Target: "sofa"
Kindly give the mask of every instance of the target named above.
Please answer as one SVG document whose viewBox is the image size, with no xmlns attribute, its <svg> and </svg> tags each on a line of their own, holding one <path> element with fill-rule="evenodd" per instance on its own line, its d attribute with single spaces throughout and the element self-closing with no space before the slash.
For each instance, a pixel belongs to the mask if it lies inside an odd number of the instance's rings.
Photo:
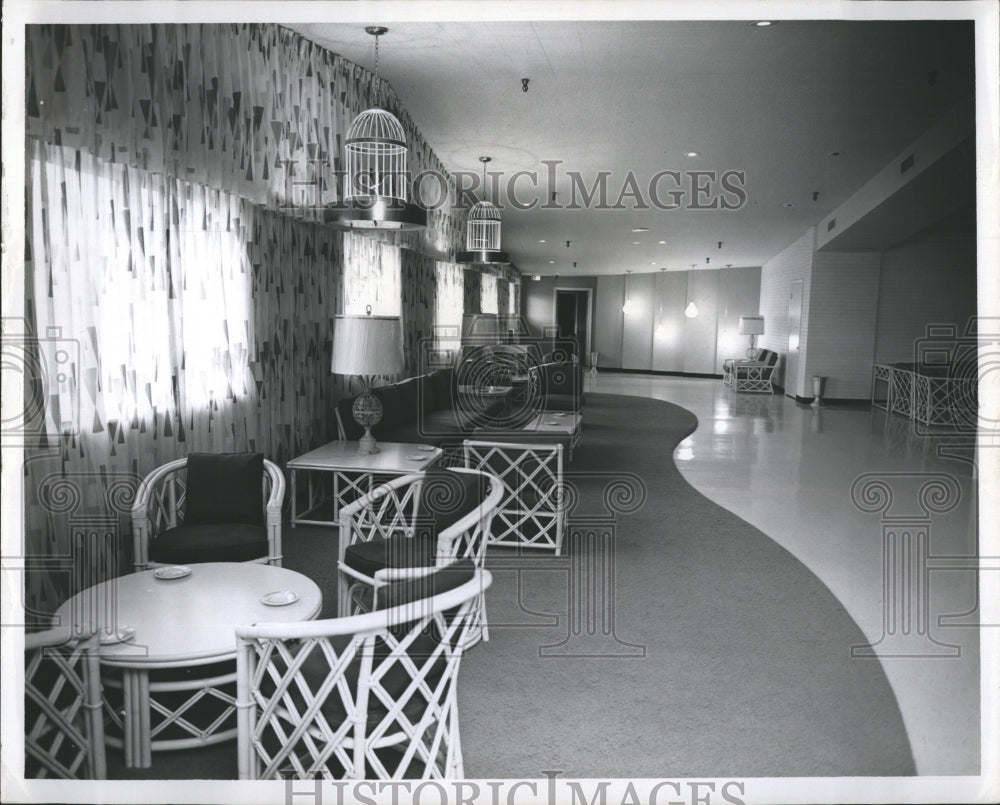
<svg viewBox="0 0 1000 805">
<path fill-rule="evenodd" d="M 529 366 L 524 376 L 507 375 L 507 383 L 514 385 L 514 393 L 508 397 L 489 394 L 461 394 L 458 388 L 466 386 L 471 378 L 447 368 L 375 388 L 371 391 L 383 404 L 382 420 L 372 428 L 372 434 L 378 441 L 431 444 L 443 448 L 460 448 L 464 439 L 473 437 L 478 429 L 496 430 L 525 424 L 531 412 L 543 410 L 579 412 L 583 404 L 583 378 L 581 364 L 571 361 L 551 361 Z M 344 438 L 355 441 L 364 433 L 356 423 L 352 411 L 354 396 L 338 401 L 337 413 Z"/>
</svg>

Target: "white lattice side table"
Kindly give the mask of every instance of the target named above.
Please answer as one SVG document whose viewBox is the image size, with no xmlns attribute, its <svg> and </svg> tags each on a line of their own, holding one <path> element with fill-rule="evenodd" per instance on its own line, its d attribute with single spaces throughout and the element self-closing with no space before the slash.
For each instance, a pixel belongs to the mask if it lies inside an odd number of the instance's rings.
<svg viewBox="0 0 1000 805">
<path fill-rule="evenodd" d="M 557 556 L 561 553 L 567 515 L 567 498 L 563 482 L 563 445 L 509 441 L 489 441 L 467 440 L 463 443 L 465 467 L 488 471 L 500 479 L 504 489 L 502 501 L 494 516 L 487 544 L 524 548 L 553 550 Z"/>
</svg>

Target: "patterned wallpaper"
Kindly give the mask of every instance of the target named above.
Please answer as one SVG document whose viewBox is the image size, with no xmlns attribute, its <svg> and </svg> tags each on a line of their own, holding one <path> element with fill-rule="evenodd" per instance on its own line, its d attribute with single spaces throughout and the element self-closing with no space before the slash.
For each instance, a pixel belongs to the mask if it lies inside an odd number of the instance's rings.
<svg viewBox="0 0 1000 805">
<path fill-rule="evenodd" d="M 334 200 L 338 189 L 325 180 L 329 164 L 339 169 L 343 132 L 371 97 L 371 74 L 275 25 L 161 25 L 27 26 L 26 47 L 28 157 L 26 287 L 27 331 L 58 336 L 74 346 L 57 376 L 41 374 L 32 390 L 44 412 L 38 437 L 26 450 L 26 552 L 36 567 L 26 582 L 29 611 L 50 612 L 73 589 L 131 569 L 130 503 L 138 483 L 154 466 L 192 451 L 259 450 L 279 464 L 336 436 L 332 405 L 346 390 L 343 377 L 329 373 L 333 315 L 343 307 L 343 234 L 313 221 L 315 204 Z M 432 212 L 429 230 L 401 235 L 407 366 L 433 321 L 434 263 L 461 245 L 461 222 L 445 210 Z M 442 167 L 393 95 L 386 104 L 408 131 L 411 172 Z M 222 333 L 212 350 L 199 357 L 193 327 L 200 322 Z M 224 275 L 230 290 L 223 293 L 210 285 Z M 467 284 L 478 309 L 479 281 Z"/>
<path fill-rule="evenodd" d="M 88 151 L 105 160 L 125 163 L 226 190 L 260 205 L 301 217 L 318 219 L 318 207 L 338 200 L 340 192 L 332 173 L 343 169 L 342 138 L 354 117 L 373 103 L 373 74 L 278 25 L 266 24 L 229 24 L 40 25 L 26 27 L 26 121 L 28 137 Z M 463 247 L 463 216 L 444 208 L 430 212 L 427 230 L 396 235 L 398 244 L 442 258 Z M 391 89 L 381 91 L 382 105 L 399 118 L 408 138 L 410 174 L 428 171 L 447 173 Z"/>
</svg>

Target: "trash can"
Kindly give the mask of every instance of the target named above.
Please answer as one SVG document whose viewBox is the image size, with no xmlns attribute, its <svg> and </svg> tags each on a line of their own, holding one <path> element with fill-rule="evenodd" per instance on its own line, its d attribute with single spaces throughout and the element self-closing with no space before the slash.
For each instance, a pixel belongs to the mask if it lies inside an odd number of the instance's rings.
<svg viewBox="0 0 1000 805">
<path fill-rule="evenodd" d="M 811 404 L 814 407 L 818 407 L 822 404 L 821 399 L 822 395 L 824 394 L 826 378 L 825 376 L 813 376 L 812 380 L 813 384 L 813 389 L 814 399 Z"/>
</svg>

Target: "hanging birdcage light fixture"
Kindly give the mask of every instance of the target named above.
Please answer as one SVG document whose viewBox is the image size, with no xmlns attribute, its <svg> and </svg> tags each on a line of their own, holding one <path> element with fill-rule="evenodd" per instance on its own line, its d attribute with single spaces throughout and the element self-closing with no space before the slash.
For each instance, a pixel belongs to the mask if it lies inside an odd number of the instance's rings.
<svg viewBox="0 0 1000 805">
<path fill-rule="evenodd" d="M 339 225 L 352 228 L 378 228 L 390 230 L 408 230 L 426 227 L 427 211 L 409 201 L 406 136 L 402 126 L 395 116 L 380 107 L 379 52 L 379 37 L 389 30 L 383 26 L 367 26 L 366 32 L 375 37 L 374 107 L 359 114 L 347 130 L 344 149 L 345 171 L 342 201 L 330 209 L 328 219 Z"/>
<path fill-rule="evenodd" d="M 483 165 L 483 200 L 475 203 L 468 213 L 466 225 L 466 250 L 458 253 L 457 263 L 481 263 L 508 264 L 510 260 L 508 255 L 501 251 L 501 217 L 499 209 L 486 198 L 486 166 L 492 159 L 488 156 L 480 156 L 480 160 Z"/>
</svg>

